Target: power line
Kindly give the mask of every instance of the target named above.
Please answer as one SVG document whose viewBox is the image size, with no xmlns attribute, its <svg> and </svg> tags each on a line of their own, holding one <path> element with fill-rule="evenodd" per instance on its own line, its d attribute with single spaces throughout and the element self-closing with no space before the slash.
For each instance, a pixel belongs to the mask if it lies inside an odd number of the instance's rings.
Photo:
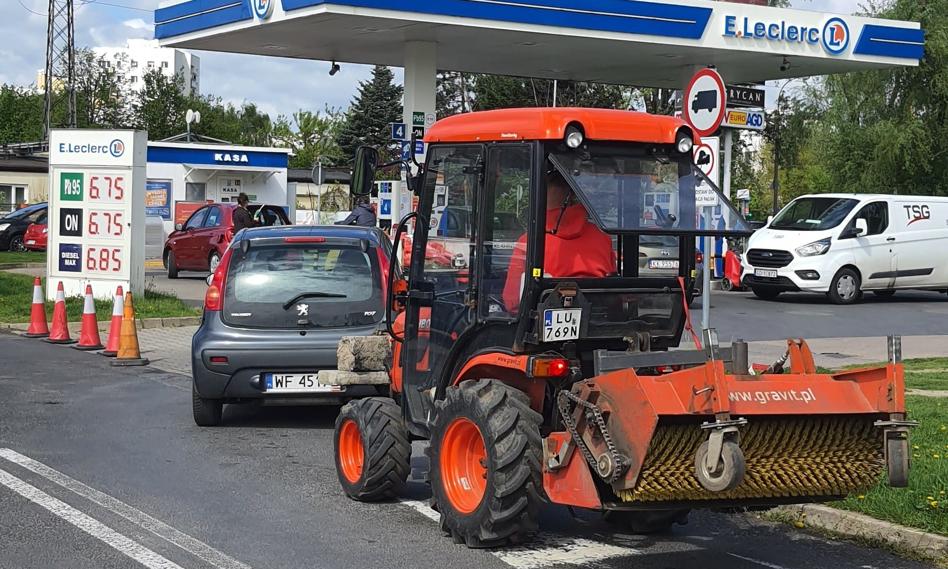
<svg viewBox="0 0 948 569">
<path fill-rule="evenodd" d="M 44 17 L 48 17 L 48 14 L 38 12 L 30 8 L 24 4 L 22 0 L 17 0 L 20 6 L 29 12 L 36 15 Z"/>
<path fill-rule="evenodd" d="M 153 10 L 120 4 L 113 3 L 100 0 L 82 0 L 81 5 L 94 4 L 113 7 L 139 11 L 144 12 L 152 13 Z"/>
</svg>

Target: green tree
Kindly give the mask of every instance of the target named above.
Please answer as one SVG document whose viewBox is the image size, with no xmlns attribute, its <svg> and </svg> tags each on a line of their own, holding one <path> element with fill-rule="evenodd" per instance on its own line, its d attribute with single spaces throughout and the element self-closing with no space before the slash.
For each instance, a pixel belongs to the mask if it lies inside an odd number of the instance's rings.
<svg viewBox="0 0 948 569">
<path fill-rule="evenodd" d="M 344 164 L 349 157 L 344 155 L 337 142 L 337 138 L 345 122 L 345 114 L 338 110 L 327 107 L 324 111 L 313 112 L 301 110 L 293 114 L 293 123 L 283 116 L 278 118 L 273 129 L 274 142 L 293 149 L 294 153 L 290 160 L 290 166 L 298 168 L 311 168 L 320 161 L 325 166 Z"/>
<path fill-rule="evenodd" d="M 118 128 L 127 126 L 130 120 L 126 94 L 128 85 L 120 80 L 114 68 L 106 65 L 104 58 L 96 56 L 90 49 L 81 49 L 76 51 L 75 68 L 75 84 L 77 115 L 77 125 L 81 128 Z"/>
<path fill-rule="evenodd" d="M 379 149 L 382 161 L 392 161 L 400 156 L 400 143 L 391 140 L 390 124 L 394 122 L 402 122 L 403 115 L 402 96 L 403 88 L 394 83 L 394 77 L 390 69 L 384 66 L 374 66 L 370 79 L 360 82 L 358 93 L 346 114 L 345 121 L 338 133 L 337 144 L 346 160 L 350 160 L 359 146 L 370 145 Z"/>
<path fill-rule="evenodd" d="M 148 131 L 150 140 L 160 140 L 180 133 L 186 128 L 185 116 L 188 106 L 188 99 L 182 94 L 181 79 L 167 77 L 158 70 L 154 70 L 145 73 L 143 77 L 144 87 L 136 94 L 131 103 L 132 121 L 136 127 Z"/>
<path fill-rule="evenodd" d="M 1 85 L 0 90 L 0 144 L 34 141 L 42 140 L 43 126 L 44 100 L 42 94 L 37 94 L 33 90 L 10 85 Z"/>
<path fill-rule="evenodd" d="M 525 107 L 552 107 L 554 102 L 554 81 L 550 80 L 496 75 L 480 75 L 475 78 L 472 90 L 474 97 L 474 110 L 488 110 L 500 108 Z M 628 108 L 629 103 L 627 93 L 628 89 L 622 86 L 563 80 L 556 83 L 556 106 L 567 106 L 613 108 Z"/>
</svg>

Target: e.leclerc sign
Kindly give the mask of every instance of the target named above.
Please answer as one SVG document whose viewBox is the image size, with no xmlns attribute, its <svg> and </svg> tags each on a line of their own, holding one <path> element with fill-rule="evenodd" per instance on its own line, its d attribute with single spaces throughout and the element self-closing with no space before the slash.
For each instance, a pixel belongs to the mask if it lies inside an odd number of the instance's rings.
<svg viewBox="0 0 948 569">
<path fill-rule="evenodd" d="M 850 42 L 850 34 L 848 25 L 842 18 L 832 17 L 819 26 L 798 25 L 785 20 L 775 21 L 768 21 L 756 20 L 745 16 L 725 15 L 723 36 L 751 40 L 765 40 L 784 43 L 795 44 L 821 45 L 827 53 L 834 56 L 840 55 L 847 50 Z"/>
<path fill-rule="evenodd" d="M 58 283 L 62 281 L 67 296 L 82 295 L 87 284 L 91 284 L 96 297 L 112 298 L 118 285 L 137 294 L 142 294 L 144 287 L 144 194 L 147 134 L 140 131 L 54 130 L 50 133 L 49 236 L 47 259 L 47 297 L 53 299 Z"/>
</svg>

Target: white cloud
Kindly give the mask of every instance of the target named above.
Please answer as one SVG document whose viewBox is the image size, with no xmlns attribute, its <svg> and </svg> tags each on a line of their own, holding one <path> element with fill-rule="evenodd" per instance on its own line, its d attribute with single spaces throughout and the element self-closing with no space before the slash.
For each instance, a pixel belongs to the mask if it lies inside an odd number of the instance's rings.
<svg viewBox="0 0 948 569">
<path fill-rule="evenodd" d="M 153 34 L 154 25 L 145 21 L 141 18 L 132 18 L 134 19 L 125 20 L 123 23 L 124 26 L 133 30 L 142 31 L 148 32 L 149 35 Z"/>
</svg>

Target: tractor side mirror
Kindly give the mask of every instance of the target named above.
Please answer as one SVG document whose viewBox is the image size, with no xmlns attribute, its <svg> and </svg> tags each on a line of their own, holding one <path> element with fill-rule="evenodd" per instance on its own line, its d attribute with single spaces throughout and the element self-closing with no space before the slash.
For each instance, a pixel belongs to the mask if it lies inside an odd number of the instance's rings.
<svg viewBox="0 0 948 569">
<path fill-rule="evenodd" d="M 361 146 L 356 150 L 354 167 L 350 183 L 350 194 L 357 196 L 364 196 L 370 194 L 374 186 L 376 172 L 378 165 L 379 155 L 378 150 L 373 147 L 367 146 Z"/>
</svg>

